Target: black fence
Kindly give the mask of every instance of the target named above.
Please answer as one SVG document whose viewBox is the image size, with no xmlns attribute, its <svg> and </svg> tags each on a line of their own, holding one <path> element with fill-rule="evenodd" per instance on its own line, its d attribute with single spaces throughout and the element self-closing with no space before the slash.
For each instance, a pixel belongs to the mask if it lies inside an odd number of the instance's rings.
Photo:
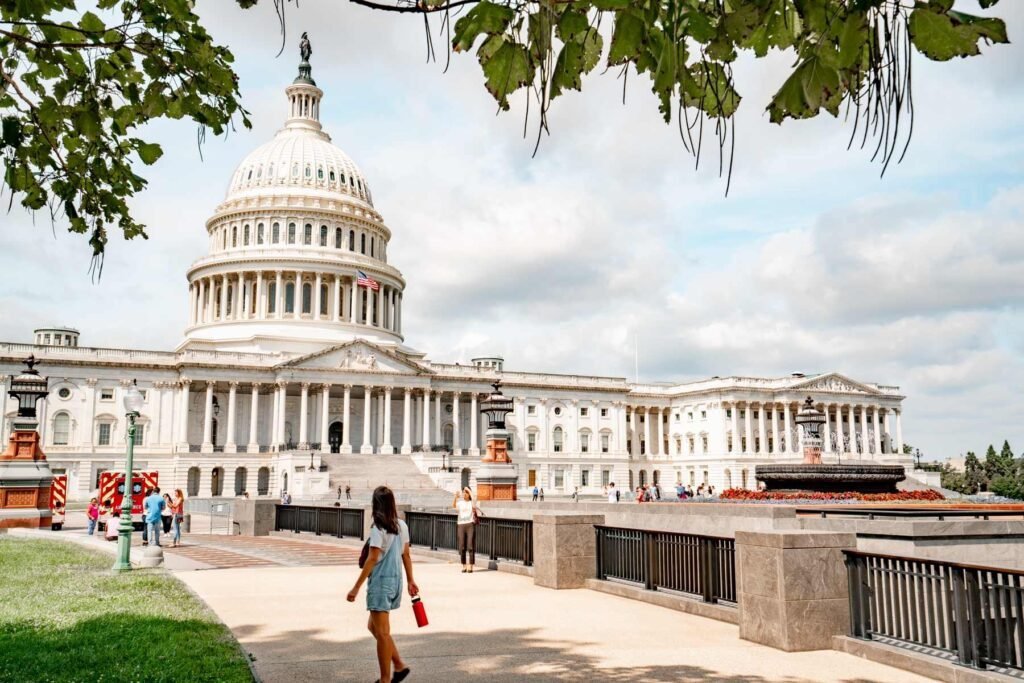
<svg viewBox="0 0 1024 683">
<path fill-rule="evenodd" d="M 340 537 L 364 538 L 364 510 L 360 508 L 325 507 L 277 504 L 276 509 L 275 530 L 281 531 L 304 532 Z"/>
<path fill-rule="evenodd" d="M 614 579 L 643 585 L 647 590 L 666 590 L 691 595 L 711 603 L 721 602 L 736 603 L 735 540 L 727 538 L 602 526 L 595 526 L 597 549 L 597 577 L 602 580 Z"/>
<path fill-rule="evenodd" d="M 532 520 L 482 517 L 475 531 L 475 552 L 494 560 L 500 559 L 518 562 L 528 566 L 533 565 L 533 553 Z M 405 515 L 412 545 L 428 547 L 433 550 L 457 550 L 457 516 L 453 514 L 409 511 Z"/>
<path fill-rule="evenodd" d="M 1024 670 L 1024 572 L 994 568 L 849 551 L 845 551 L 848 572 L 852 636 L 863 639 L 882 638 L 914 645 L 916 650 L 927 649 L 953 657 L 961 664 L 977 668 L 1000 667 Z"/>
</svg>

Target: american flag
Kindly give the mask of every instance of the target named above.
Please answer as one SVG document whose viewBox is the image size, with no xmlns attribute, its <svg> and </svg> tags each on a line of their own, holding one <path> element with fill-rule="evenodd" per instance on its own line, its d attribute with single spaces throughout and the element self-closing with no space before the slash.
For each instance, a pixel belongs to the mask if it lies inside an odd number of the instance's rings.
<svg viewBox="0 0 1024 683">
<path fill-rule="evenodd" d="M 360 270 L 357 270 L 357 286 L 364 286 L 376 291 L 379 290 L 379 283 Z"/>
</svg>

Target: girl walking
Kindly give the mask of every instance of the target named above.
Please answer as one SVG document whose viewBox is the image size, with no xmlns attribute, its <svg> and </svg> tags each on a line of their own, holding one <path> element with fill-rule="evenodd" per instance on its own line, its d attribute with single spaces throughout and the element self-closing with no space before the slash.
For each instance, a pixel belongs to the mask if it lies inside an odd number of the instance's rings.
<svg viewBox="0 0 1024 683">
<path fill-rule="evenodd" d="M 460 494 L 456 492 L 452 507 L 458 510 L 457 527 L 457 543 L 460 555 L 460 560 L 463 566 L 462 573 L 472 573 L 475 565 L 475 543 L 474 504 L 471 490 L 466 486 Z M 467 564 L 467 547 L 469 555 Z"/>
<path fill-rule="evenodd" d="M 181 489 L 176 489 L 169 505 L 172 514 L 173 540 L 172 546 L 176 547 L 180 544 L 181 532 L 181 525 L 183 521 L 183 517 L 185 497 Z"/>
<path fill-rule="evenodd" d="M 397 683 L 409 676 L 411 670 L 404 663 L 390 634 L 389 612 L 400 607 L 402 584 L 402 571 L 403 565 L 408 579 L 408 590 L 411 597 L 418 596 L 419 590 L 414 580 L 409 545 L 409 533 L 406 524 L 398 516 L 393 492 L 387 486 L 378 486 L 372 495 L 372 519 L 367 560 L 355 584 L 347 595 L 348 602 L 354 602 L 363 583 L 368 580 L 367 593 L 367 608 L 369 612 L 368 629 L 375 638 L 380 676 L 378 683 Z"/>
</svg>

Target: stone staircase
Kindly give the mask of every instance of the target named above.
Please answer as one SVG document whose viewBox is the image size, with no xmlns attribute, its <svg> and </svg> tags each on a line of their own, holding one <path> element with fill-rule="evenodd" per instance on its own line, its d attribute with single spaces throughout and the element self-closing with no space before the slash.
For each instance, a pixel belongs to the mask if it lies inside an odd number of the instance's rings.
<svg viewBox="0 0 1024 683">
<path fill-rule="evenodd" d="M 416 508 L 443 508 L 451 505 L 452 494 L 436 486 L 429 476 L 421 472 L 409 456 L 399 454 L 387 455 L 336 454 L 321 453 L 321 461 L 327 465 L 332 493 L 328 496 L 320 497 L 320 502 L 337 500 L 337 490 L 340 485 L 343 491 L 347 483 L 352 488 L 352 503 L 370 504 L 373 490 L 380 485 L 386 485 L 394 490 L 398 504 L 409 504 Z"/>
</svg>

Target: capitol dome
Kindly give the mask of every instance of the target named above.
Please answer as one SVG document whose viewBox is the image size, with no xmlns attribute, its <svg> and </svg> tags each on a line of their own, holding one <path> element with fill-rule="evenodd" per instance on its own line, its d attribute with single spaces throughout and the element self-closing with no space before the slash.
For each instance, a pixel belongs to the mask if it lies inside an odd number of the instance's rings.
<svg viewBox="0 0 1024 683">
<path fill-rule="evenodd" d="M 369 185 L 356 164 L 333 143 L 320 124 L 320 106 L 324 93 L 313 80 L 309 63 L 301 62 L 298 77 L 285 88 L 289 111 L 283 127 L 273 138 L 247 155 L 233 173 L 225 197 L 206 223 L 210 253 L 194 262 L 188 272 L 190 295 L 189 322 L 181 348 L 295 354 L 313 352 L 359 338 L 394 347 L 401 344 L 401 307 L 405 282 L 400 272 L 387 262 L 391 232 L 373 206 Z"/>
</svg>

